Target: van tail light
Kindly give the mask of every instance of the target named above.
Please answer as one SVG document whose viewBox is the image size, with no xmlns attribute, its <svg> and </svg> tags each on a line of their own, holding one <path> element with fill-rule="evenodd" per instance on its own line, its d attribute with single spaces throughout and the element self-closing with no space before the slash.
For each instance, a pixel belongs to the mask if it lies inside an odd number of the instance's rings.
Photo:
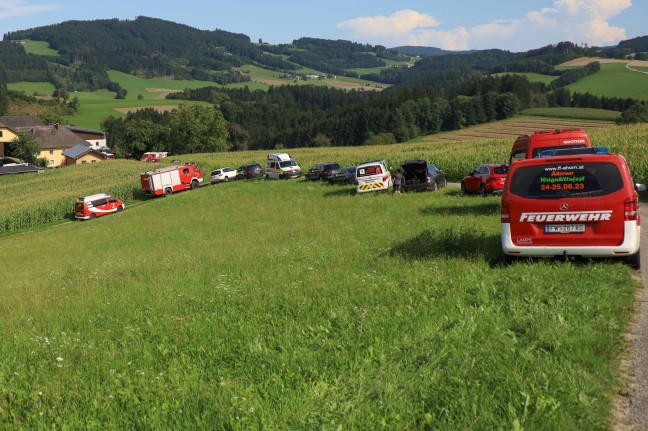
<svg viewBox="0 0 648 431">
<path fill-rule="evenodd" d="M 389 178 L 389 176 L 387 175 L 382 178 L 382 179 L 385 183 Z"/>
<path fill-rule="evenodd" d="M 625 200 L 624 205 L 624 221 L 632 221 L 637 220 L 638 216 L 638 201 L 636 197 L 632 197 Z"/>
<path fill-rule="evenodd" d="M 356 180 L 355 183 L 356 187 L 357 186 L 359 185 L 359 181 Z"/>
<path fill-rule="evenodd" d="M 510 209 L 508 203 L 502 201 L 501 206 L 501 223 L 510 223 Z"/>
</svg>

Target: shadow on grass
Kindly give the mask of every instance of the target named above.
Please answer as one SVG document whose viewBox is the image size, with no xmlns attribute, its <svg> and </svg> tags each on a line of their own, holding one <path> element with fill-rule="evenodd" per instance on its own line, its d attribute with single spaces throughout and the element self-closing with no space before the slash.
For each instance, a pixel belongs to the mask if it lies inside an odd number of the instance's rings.
<svg viewBox="0 0 648 431">
<path fill-rule="evenodd" d="M 348 196 L 352 196 L 356 194 L 356 189 L 355 187 L 351 188 L 345 187 L 330 186 L 335 190 L 328 191 L 324 193 L 324 197 L 335 197 Z"/>
<path fill-rule="evenodd" d="M 471 205 L 461 206 L 440 206 L 428 207 L 420 209 L 421 215 L 441 215 L 445 216 L 468 215 L 478 215 L 482 216 L 487 215 L 494 215 L 499 216 L 500 212 L 500 202 L 481 202 L 475 201 Z"/>
<path fill-rule="evenodd" d="M 389 252 L 390 256 L 414 259 L 425 259 L 437 257 L 470 258 L 481 257 L 493 263 L 501 258 L 501 247 L 500 236 L 487 235 L 485 232 L 472 229 L 456 228 L 448 228 L 444 229 L 428 229 L 423 231 L 418 235 L 395 245 Z"/>
</svg>

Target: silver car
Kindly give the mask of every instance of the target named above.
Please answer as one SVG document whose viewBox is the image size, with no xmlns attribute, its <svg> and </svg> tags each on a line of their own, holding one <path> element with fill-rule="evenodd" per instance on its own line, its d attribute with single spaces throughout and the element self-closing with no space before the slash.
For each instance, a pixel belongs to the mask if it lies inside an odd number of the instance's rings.
<svg viewBox="0 0 648 431">
<path fill-rule="evenodd" d="M 227 182 L 235 179 L 238 171 L 230 167 L 223 167 L 225 168 L 220 168 L 212 171 L 211 176 L 211 184 L 216 184 L 222 182 Z"/>
</svg>

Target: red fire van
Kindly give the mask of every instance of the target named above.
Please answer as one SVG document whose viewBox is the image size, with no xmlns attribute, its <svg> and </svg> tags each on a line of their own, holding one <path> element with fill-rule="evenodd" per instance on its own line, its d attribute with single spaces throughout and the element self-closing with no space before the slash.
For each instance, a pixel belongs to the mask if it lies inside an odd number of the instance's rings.
<svg viewBox="0 0 648 431">
<path fill-rule="evenodd" d="M 511 164 L 501 203 L 501 237 L 502 247 L 508 262 L 519 256 L 559 256 L 570 259 L 576 256 L 591 257 L 622 257 L 634 268 L 640 268 L 640 221 L 638 191 L 646 191 L 646 185 L 633 183 L 626 161 L 621 155 L 596 154 L 593 150 L 591 154 L 570 155 L 521 160 Z"/>
</svg>

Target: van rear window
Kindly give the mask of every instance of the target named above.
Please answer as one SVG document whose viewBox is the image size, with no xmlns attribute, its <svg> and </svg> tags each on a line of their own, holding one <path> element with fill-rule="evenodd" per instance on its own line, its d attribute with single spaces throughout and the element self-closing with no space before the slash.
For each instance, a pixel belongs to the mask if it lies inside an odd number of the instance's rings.
<svg viewBox="0 0 648 431">
<path fill-rule="evenodd" d="M 379 175 L 383 173 L 382 169 L 380 165 L 376 165 L 372 166 L 368 166 L 360 168 L 358 168 L 357 173 L 357 177 L 361 177 L 375 175 Z"/>
<path fill-rule="evenodd" d="M 538 147 L 533 149 L 532 154 L 532 158 L 538 158 L 540 157 L 542 152 L 545 151 L 549 150 L 568 149 L 583 148 L 587 148 L 587 145 L 583 144 L 578 144 L 576 145 L 566 145 L 548 146 Z"/>
<path fill-rule="evenodd" d="M 573 198 L 603 196 L 623 189 L 623 180 L 618 168 L 614 163 L 602 162 L 574 162 L 576 163 L 537 165 L 524 167 L 515 171 L 514 175 L 510 180 L 510 192 L 515 195 L 527 198 L 556 198 L 569 197 Z"/>
</svg>

